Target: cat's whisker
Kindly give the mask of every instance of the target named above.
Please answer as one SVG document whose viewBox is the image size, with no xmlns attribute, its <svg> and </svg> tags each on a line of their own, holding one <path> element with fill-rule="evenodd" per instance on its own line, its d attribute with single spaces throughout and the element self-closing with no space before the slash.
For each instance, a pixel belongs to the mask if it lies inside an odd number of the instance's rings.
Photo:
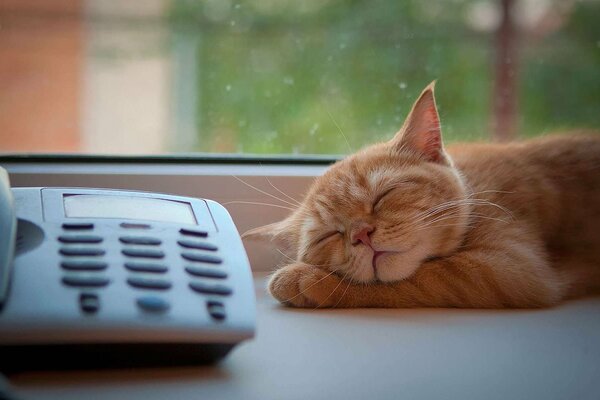
<svg viewBox="0 0 600 400">
<path fill-rule="evenodd" d="M 342 277 L 336 286 L 326 298 L 318 305 L 314 308 L 321 308 L 325 302 L 329 299 L 338 288 L 346 277 L 348 276 L 348 272 L 346 272 L 343 278 Z"/>
<path fill-rule="evenodd" d="M 275 186 L 267 176 L 265 176 L 265 178 L 270 185 L 274 189 L 281 194 L 292 201 L 295 205 L 300 206 L 301 204 L 300 202 L 287 194 Z"/>
<path fill-rule="evenodd" d="M 388 228 L 387 234 L 392 234 L 400 230 L 412 230 L 416 227 L 419 230 L 429 226 L 441 220 L 455 218 L 461 216 L 455 212 L 460 211 L 458 208 L 465 205 L 493 206 L 507 212 L 511 220 L 513 219 L 512 213 L 511 213 L 503 207 L 483 199 L 460 199 L 438 204 L 427 211 L 418 215 L 406 224 L 392 228 Z M 508 221 L 502 219 L 480 214 L 470 211 L 467 216 L 478 217 L 484 219 L 492 219 L 507 223 Z M 442 212 L 446 212 L 446 214 L 441 214 Z"/>
<path fill-rule="evenodd" d="M 487 200 L 483 199 L 471 199 L 476 201 L 477 202 L 472 204 L 474 205 L 478 205 L 485 206 L 485 205 L 495 207 L 499 209 L 509 216 L 512 220 L 514 217 L 512 213 L 512 212 L 505 207 Z"/>
<path fill-rule="evenodd" d="M 414 227 L 422 223 L 427 221 L 427 218 L 433 217 L 435 219 L 444 216 L 449 216 L 448 214 L 436 215 L 444 211 L 448 211 L 452 212 L 457 210 L 458 205 L 457 205 L 450 207 L 450 206 L 438 212 L 433 213 L 429 213 L 423 217 L 422 215 L 418 215 L 411 220 L 405 221 L 403 223 L 387 228 L 387 233 L 392 234 L 398 231 L 403 230 L 410 230 Z M 456 217 L 459 215 L 451 214 L 452 217 Z"/>
<path fill-rule="evenodd" d="M 325 107 L 325 109 L 330 118 L 340 133 L 343 137 L 350 153 L 352 153 L 352 149 L 348 140 L 345 134 L 337 122 L 329 111 L 327 107 Z"/>
<path fill-rule="evenodd" d="M 445 216 L 428 222 L 424 224 L 419 226 L 412 231 L 416 231 L 428 228 L 438 222 L 446 220 L 455 218 L 457 216 Z M 487 215 L 470 214 L 469 216 L 471 217 L 490 220 L 498 221 L 504 223 L 508 223 L 511 222 L 503 219 L 486 216 Z M 458 223 L 450 225 L 443 225 L 444 226 L 459 226 L 466 225 L 463 223 Z M 435 225 L 437 227 L 442 227 L 442 225 Z"/>
<path fill-rule="evenodd" d="M 333 307 L 334 308 L 336 308 L 339 304 L 347 292 L 350 286 L 353 282 L 351 279 L 348 279 L 348 283 L 345 290 L 344 291 L 336 303 Z"/>
<path fill-rule="evenodd" d="M 297 262 L 297 260 L 293 259 L 293 258 L 286 254 L 278 248 L 275 248 L 275 250 L 290 261 L 293 262 Z"/>
<path fill-rule="evenodd" d="M 221 203 L 223 205 L 238 204 L 255 205 L 268 206 L 272 207 L 285 209 L 293 211 L 296 209 L 294 208 L 280 205 L 268 203 L 261 202 L 243 201 L 239 201 L 235 200 L 237 201 L 232 201 Z"/>
<path fill-rule="evenodd" d="M 322 281 L 336 272 L 338 272 L 336 270 L 332 270 L 326 275 L 320 279 L 310 285 L 295 295 L 285 300 L 282 301 L 286 303 L 305 293 L 306 291 Z"/>
<path fill-rule="evenodd" d="M 473 197 L 471 196 L 477 195 L 491 193 L 511 194 L 516 193 L 517 192 L 510 191 L 494 190 L 484 190 L 482 191 L 469 193 L 468 197 Z"/>
<path fill-rule="evenodd" d="M 414 219 L 423 220 L 431 216 L 448 210 L 454 208 L 464 205 L 468 205 L 467 199 L 461 199 L 459 200 L 455 200 L 439 204 L 420 214 L 415 217 Z"/>
<path fill-rule="evenodd" d="M 465 205 L 476 206 L 490 206 L 498 208 L 503 211 L 510 216 L 511 220 L 513 217 L 512 213 L 504 207 L 492 202 L 482 199 L 461 199 L 459 200 L 451 201 L 443 203 L 439 205 L 433 207 L 428 211 L 419 215 L 414 219 L 419 220 L 424 220 L 439 213 L 460 207 Z"/>
<path fill-rule="evenodd" d="M 297 204 L 292 203 L 276 196 L 272 194 L 258 188 L 253 185 L 252 185 L 240 178 L 234 175 L 231 175 L 231 176 L 245 185 L 259 192 L 277 200 L 281 202 L 293 207 L 297 207 Z"/>
</svg>

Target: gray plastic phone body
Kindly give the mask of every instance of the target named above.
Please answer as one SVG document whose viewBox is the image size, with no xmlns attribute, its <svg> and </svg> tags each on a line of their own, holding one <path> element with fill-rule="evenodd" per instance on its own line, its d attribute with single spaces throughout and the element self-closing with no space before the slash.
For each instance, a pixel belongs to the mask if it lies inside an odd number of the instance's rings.
<svg viewBox="0 0 600 400">
<path fill-rule="evenodd" d="M 21 369 L 35 364 L 36 353 L 45 355 L 46 361 L 41 367 L 51 367 L 62 363 L 51 358 L 72 353 L 85 354 L 84 359 L 74 360 L 73 365 L 134 365 L 149 363 L 209 362 L 221 358 L 237 343 L 254 335 L 255 325 L 255 299 L 251 272 L 241 239 L 227 211 L 218 203 L 208 200 L 134 191 L 70 188 L 13 188 L 14 206 L 18 224 L 17 243 L 8 296 L 0 313 L 0 352 L 22 358 Z M 116 196 L 139 199 L 157 199 L 188 204 L 193 211 L 197 224 L 188 224 L 152 221 L 152 214 L 146 220 L 119 218 L 71 218 L 66 216 L 64 198 L 75 195 Z M 165 265 L 169 269 L 157 278 L 170 281 L 169 289 L 150 289 L 131 286 L 127 280 L 132 277 L 154 279 L 158 274 L 127 270 L 125 263 L 140 259 L 123 254 L 125 249 L 146 249 L 144 245 L 123 244 L 122 238 L 132 236 L 158 238 L 162 243 L 156 247 L 165 255 L 158 260 L 141 260 Z M 101 249 L 105 254 L 91 257 L 105 261 L 109 266 L 101 271 L 69 271 L 60 266 L 65 260 L 80 259 L 61 254 L 64 248 L 91 247 Z M 75 233 L 102 237 L 102 242 L 94 244 L 64 244 L 57 239 L 74 233 L 62 227 L 66 223 L 93 223 L 92 229 Z M 81 287 L 65 285 L 64 276 L 102 276 L 110 281 L 103 287 Z M 200 293 L 191 289 L 192 282 L 228 288 L 231 293 L 226 295 Z M 168 308 L 159 312 L 139 307 L 139 298 L 153 297 L 168 304 Z M 225 273 L 226 278 L 197 277 L 187 272 L 186 267 L 200 267 Z M 181 257 L 185 253 L 208 254 L 223 261 L 217 264 L 198 263 Z M 183 240 L 207 242 L 218 249 L 210 251 L 184 248 L 178 243 Z M 92 313 L 82 310 L 81 297 L 86 294 L 97 296 L 99 308 Z M 214 303 L 222 305 L 218 319 L 211 315 L 208 307 Z M 182 228 L 205 234 L 206 238 L 181 234 Z M 0 367 L 7 367 L 2 361 Z"/>
</svg>

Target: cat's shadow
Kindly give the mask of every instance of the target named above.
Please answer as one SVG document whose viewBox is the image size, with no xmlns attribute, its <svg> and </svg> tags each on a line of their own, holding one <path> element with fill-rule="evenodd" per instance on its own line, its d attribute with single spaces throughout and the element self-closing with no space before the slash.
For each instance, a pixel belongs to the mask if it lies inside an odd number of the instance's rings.
<svg viewBox="0 0 600 400">
<path fill-rule="evenodd" d="M 296 314 L 303 317 L 319 319 L 326 319 L 331 322 L 335 320 L 363 320 L 371 323 L 378 320 L 385 321 L 391 320 L 406 324 L 411 322 L 418 323 L 446 324 L 450 322 L 463 323 L 467 321 L 492 319 L 496 320 L 529 318 L 533 316 L 545 315 L 560 312 L 570 312 L 568 309 L 584 307 L 588 301 L 600 302 L 600 296 L 594 296 L 565 302 L 554 307 L 546 308 L 508 308 L 504 309 L 460 308 L 402 308 L 398 309 L 388 308 L 341 308 L 337 309 L 325 308 L 297 308 L 285 306 L 273 300 L 272 306 L 275 312 L 282 312 L 288 314 Z"/>
</svg>

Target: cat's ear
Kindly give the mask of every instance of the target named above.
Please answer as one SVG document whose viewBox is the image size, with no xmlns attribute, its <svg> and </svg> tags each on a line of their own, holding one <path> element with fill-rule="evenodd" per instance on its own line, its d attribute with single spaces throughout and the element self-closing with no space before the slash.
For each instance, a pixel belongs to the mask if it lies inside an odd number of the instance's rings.
<svg viewBox="0 0 600 400">
<path fill-rule="evenodd" d="M 413 106 L 401 129 L 399 130 L 391 141 L 392 145 L 399 149 L 407 149 L 413 151 L 428 161 L 444 164 L 450 164 L 444 150 L 442 140 L 440 122 L 438 111 L 436 106 L 434 93 L 435 81 L 433 81 L 425 88 Z"/>
<path fill-rule="evenodd" d="M 287 217 L 287 219 L 267 225 L 251 229 L 241 235 L 242 239 L 255 240 L 267 242 L 272 242 L 276 244 L 276 246 L 285 251 L 296 248 L 299 239 L 296 230 L 292 228 L 293 224 Z"/>
</svg>

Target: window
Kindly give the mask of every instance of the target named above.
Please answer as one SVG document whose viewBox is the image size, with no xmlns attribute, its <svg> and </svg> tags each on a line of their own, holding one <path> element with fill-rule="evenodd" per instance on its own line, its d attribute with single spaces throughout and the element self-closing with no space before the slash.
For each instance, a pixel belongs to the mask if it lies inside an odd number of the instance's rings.
<svg viewBox="0 0 600 400">
<path fill-rule="evenodd" d="M 600 1 L 522 0 L 202 0 L 52 0 L 5 0 L 0 3 L 0 164 L 9 170 L 13 186 L 84 186 L 147 190 L 214 199 L 226 205 L 240 231 L 277 220 L 289 213 L 289 202 L 274 199 L 284 193 L 299 200 L 314 177 L 336 158 L 375 140 L 384 140 L 398 129 L 421 89 L 434 78 L 439 80 L 436 90 L 446 142 L 481 140 L 506 140 L 558 131 L 599 128 L 600 36 L 598 21 Z M 282 256 L 269 246 L 247 246 L 253 269 L 270 270 Z"/>
<path fill-rule="evenodd" d="M 398 129 L 416 96 L 429 81 L 438 78 L 437 92 L 446 141 L 524 138 L 556 130 L 599 129 L 600 35 L 597 22 L 600 11 L 599 0 L 449 0 L 445 1 L 349 0 L 149 0 L 130 2 L 114 0 L 67 0 L 44 2 L 29 0 L 4 0 L 0 7 L 0 152 L 19 152 L 116 154 L 213 153 L 254 154 L 345 154 L 375 140 L 386 138 Z"/>
</svg>

